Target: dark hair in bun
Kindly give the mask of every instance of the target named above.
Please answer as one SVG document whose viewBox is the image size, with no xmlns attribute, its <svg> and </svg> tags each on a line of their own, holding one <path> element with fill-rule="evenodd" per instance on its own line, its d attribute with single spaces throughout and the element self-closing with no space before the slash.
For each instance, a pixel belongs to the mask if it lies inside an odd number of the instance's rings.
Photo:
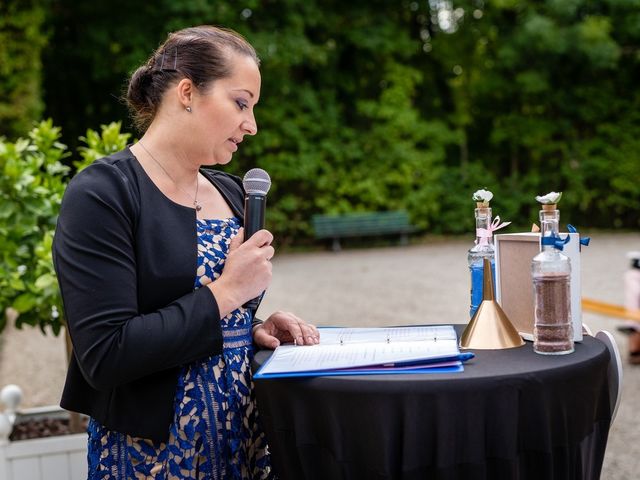
<svg viewBox="0 0 640 480">
<path fill-rule="evenodd" d="M 146 63 L 134 71 L 129 80 L 125 99 L 137 128 L 143 133 L 154 119 L 165 92 L 169 87 L 184 78 L 189 78 L 197 88 L 205 89 L 216 80 L 231 75 L 230 52 L 240 53 L 252 57 L 258 66 L 260 61 L 253 47 L 239 34 L 231 30 L 212 26 L 199 26 L 184 29 L 170 34 L 167 39 L 151 56 Z"/>
</svg>

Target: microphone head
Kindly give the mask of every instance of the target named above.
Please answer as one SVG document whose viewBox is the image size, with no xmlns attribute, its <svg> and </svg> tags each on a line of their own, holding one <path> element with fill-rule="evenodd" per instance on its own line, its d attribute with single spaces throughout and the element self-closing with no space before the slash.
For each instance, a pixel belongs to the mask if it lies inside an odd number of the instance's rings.
<svg viewBox="0 0 640 480">
<path fill-rule="evenodd" d="M 245 173 L 243 180 L 243 184 L 245 191 L 249 194 L 266 195 L 270 189 L 271 183 L 270 177 L 265 170 L 258 168 L 254 168 Z"/>
</svg>

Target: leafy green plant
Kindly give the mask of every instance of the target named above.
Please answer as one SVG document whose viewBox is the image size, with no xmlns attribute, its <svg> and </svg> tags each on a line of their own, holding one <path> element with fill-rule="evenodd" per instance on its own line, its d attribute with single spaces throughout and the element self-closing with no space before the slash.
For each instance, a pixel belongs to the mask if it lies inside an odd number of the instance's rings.
<svg viewBox="0 0 640 480">
<path fill-rule="evenodd" d="M 0 186 L 2 207 L 0 211 L 0 256 L 0 309 L 12 308 L 18 314 L 15 324 L 19 327 L 25 324 L 39 327 L 44 331 L 48 325 L 57 336 L 64 325 L 63 310 L 56 277 L 52 262 L 51 248 L 57 218 L 66 183 L 69 178 L 70 168 L 61 161 L 71 154 L 65 145 L 59 142 L 61 132 L 49 119 L 39 123 L 27 136 L 12 143 L 0 137 Z M 94 160 L 124 148 L 129 135 L 120 133 L 120 124 L 113 123 L 101 127 L 100 133 L 89 130 L 83 140 L 88 146 L 79 148 L 82 160 L 73 163 L 80 170 Z M 6 324 L 6 315 L 0 315 L 0 332 Z"/>
<path fill-rule="evenodd" d="M 0 212 L 0 235 L 4 241 L 0 244 L 0 305 L 5 308 L 10 307 L 18 312 L 17 325 L 28 324 L 44 326 L 51 325 L 56 335 L 60 329 L 61 303 L 51 259 L 51 244 L 57 215 L 65 184 L 64 180 L 69 170 L 61 161 L 68 153 L 65 145 L 59 143 L 60 129 L 53 126 L 52 121 L 48 120 L 40 123 L 30 132 L 28 138 L 21 138 L 14 142 L 0 141 L 0 182 L 2 194 L 2 208 Z M 4 326 L 5 318 L 3 314 L 0 318 L 0 327 Z"/>
<path fill-rule="evenodd" d="M 121 122 L 113 122 L 107 125 L 102 125 L 100 133 L 88 128 L 85 136 L 80 137 L 80 141 L 84 142 L 87 146 L 79 146 L 78 150 L 82 159 L 73 163 L 78 173 L 96 160 L 103 157 L 113 154 L 125 148 L 129 139 L 131 134 L 121 132 Z"/>
</svg>

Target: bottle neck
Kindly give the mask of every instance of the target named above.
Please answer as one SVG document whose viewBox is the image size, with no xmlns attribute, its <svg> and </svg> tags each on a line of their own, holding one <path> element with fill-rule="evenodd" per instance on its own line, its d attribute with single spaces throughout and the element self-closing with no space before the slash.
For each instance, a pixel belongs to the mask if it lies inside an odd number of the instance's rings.
<svg viewBox="0 0 640 480">
<path fill-rule="evenodd" d="M 492 216 L 492 211 L 490 207 L 480 207 L 475 209 L 476 233 L 476 245 L 493 245 L 493 233 L 491 228 Z"/>
<path fill-rule="evenodd" d="M 559 225 L 560 211 L 554 208 L 543 208 L 539 214 L 541 229 L 541 237 L 559 238 Z M 552 245 L 542 243 L 541 248 L 544 251 L 556 251 L 555 247 Z"/>
</svg>

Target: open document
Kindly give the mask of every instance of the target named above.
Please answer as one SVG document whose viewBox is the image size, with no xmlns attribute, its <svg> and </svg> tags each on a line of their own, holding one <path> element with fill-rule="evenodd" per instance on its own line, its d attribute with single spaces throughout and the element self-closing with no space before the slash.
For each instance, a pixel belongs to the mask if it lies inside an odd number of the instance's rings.
<svg viewBox="0 0 640 480">
<path fill-rule="evenodd" d="M 256 374 L 254 378 L 262 378 L 292 376 L 348 375 L 392 373 L 425 373 L 462 371 L 462 361 L 472 358 L 473 354 L 459 352 L 456 333 L 452 326 L 409 326 L 405 327 L 363 328 L 320 328 L 320 344 L 308 346 L 280 345 Z"/>
</svg>

